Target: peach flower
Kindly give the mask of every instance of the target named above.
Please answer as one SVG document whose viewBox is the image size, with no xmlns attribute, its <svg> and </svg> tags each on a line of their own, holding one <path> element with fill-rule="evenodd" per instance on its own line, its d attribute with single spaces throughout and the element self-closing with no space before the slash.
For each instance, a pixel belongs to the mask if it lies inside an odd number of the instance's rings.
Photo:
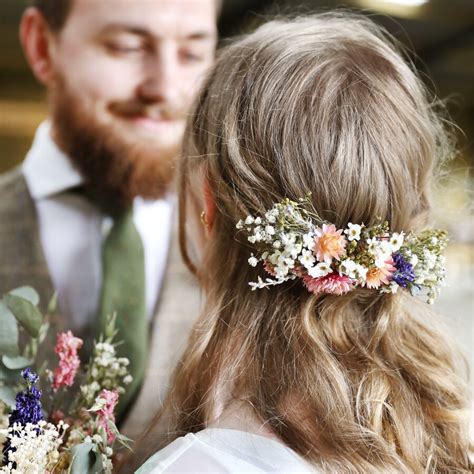
<svg viewBox="0 0 474 474">
<path fill-rule="evenodd" d="M 375 288 L 379 288 L 382 284 L 387 285 L 391 280 L 393 274 L 396 270 L 393 259 L 391 257 L 385 261 L 385 265 L 381 268 L 376 267 L 369 269 L 366 276 L 365 286 L 370 289 Z"/>
<path fill-rule="evenodd" d="M 317 260 L 321 262 L 331 263 L 333 258 L 339 260 L 345 251 L 346 241 L 345 237 L 342 235 L 343 230 L 337 230 L 334 224 L 326 225 L 328 224 L 323 224 L 322 229 L 319 228 L 315 230 L 316 235 L 314 238 L 315 245 L 314 250 Z"/>
</svg>

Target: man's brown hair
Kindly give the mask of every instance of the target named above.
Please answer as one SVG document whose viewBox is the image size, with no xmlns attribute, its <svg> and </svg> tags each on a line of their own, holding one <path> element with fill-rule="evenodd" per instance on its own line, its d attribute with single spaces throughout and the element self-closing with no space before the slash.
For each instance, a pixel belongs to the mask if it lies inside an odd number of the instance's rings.
<svg viewBox="0 0 474 474">
<path fill-rule="evenodd" d="M 49 26 L 54 31 L 60 31 L 65 23 L 73 2 L 73 0 L 33 0 L 33 5 L 41 11 Z M 223 4 L 223 0 L 216 0 L 217 10 L 217 14 L 218 18 L 222 10 Z"/>
<path fill-rule="evenodd" d="M 51 29 L 54 31 L 59 31 L 64 25 L 66 21 L 67 17 L 72 5 L 72 0 L 33 0 L 33 5 L 41 11 Z"/>
</svg>

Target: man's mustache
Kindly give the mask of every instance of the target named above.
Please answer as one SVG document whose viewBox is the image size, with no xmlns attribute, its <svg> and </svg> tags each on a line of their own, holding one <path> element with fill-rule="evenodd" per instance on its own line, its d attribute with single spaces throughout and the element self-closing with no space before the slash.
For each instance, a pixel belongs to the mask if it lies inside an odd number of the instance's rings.
<svg viewBox="0 0 474 474">
<path fill-rule="evenodd" d="M 112 113 L 127 117 L 146 117 L 155 120 L 181 120 L 185 118 L 185 113 L 184 106 L 177 105 L 161 104 L 160 105 L 154 104 L 147 104 L 133 101 L 135 102 L 127 102 L 115 103 L 110 106 L 110 110 Z"/>
</svg>

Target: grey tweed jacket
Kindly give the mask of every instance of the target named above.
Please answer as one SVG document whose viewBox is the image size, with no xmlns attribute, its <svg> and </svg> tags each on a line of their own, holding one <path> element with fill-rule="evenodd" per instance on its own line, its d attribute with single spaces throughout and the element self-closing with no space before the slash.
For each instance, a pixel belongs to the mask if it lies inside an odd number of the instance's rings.
<svg viewBox="0 0 474 474">
<path fill-rule="evenodd" d="M 39 235 L 39 230 L 35 206 L 20 168 L 18 167 L 7 173 L 0 175 L 0 291 L 1 295 L 16 287 L 23 286 L 32 286 L 39 292 L 41 300 L 41 306 L 44 311 L 47 304 L 54 294 L 54 289 L 43 253 Z"/>
<path fill-rule="evenodd" d="M 170 376 L 184 349 L 192 326 L 196 319 L 200 306 L 200 295 L 197 283 L 182 262 L 178 245 L 177 224 L 173 231 L 165 276 L 154 319 L 150 329 L 151 346 L 145 380 L 137 400 L 123 423 L 121 431 L 132 439 L 136 439 L 153 418 L 156 411 L 160 408 L 169 386 Z M 18 286 L 33 286 L 40 294 L 43 311 L 53 294 L 54 290 L 40 241 L 38 221 L 35 206 L 20 168 L 16 169 L 0 176 L 0 295 Z M 166 433 L 161 434 L 166 438 Z"/>
</svg>

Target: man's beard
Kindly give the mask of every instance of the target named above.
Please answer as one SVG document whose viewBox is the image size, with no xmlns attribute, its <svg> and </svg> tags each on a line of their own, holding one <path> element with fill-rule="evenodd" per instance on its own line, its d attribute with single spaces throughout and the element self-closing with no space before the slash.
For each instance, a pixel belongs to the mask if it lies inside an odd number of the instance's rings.
<svg viewBox="0 0 474 474">
<path fill-rule="evenodd" d="M 112 124 L 102 124 L 92 112 L 85 109 L 80 100 L 70 93 L 62 81 L 55 89 L 51 98 L 54 129 L 54 138 L 62 150 L 66 153 L 85 180 L 85 188 L 103 204 L 114 210 L 130 207 L 135 197 L 140 196 L 146 199 L 157 199 L 164 196 L 172 181 L 174 168 L 180 144 L 170 146 L 163 150 L 142 136 L 134 140 L 129 136 L 125 137 L 120 128 Z"/>
</svg>

